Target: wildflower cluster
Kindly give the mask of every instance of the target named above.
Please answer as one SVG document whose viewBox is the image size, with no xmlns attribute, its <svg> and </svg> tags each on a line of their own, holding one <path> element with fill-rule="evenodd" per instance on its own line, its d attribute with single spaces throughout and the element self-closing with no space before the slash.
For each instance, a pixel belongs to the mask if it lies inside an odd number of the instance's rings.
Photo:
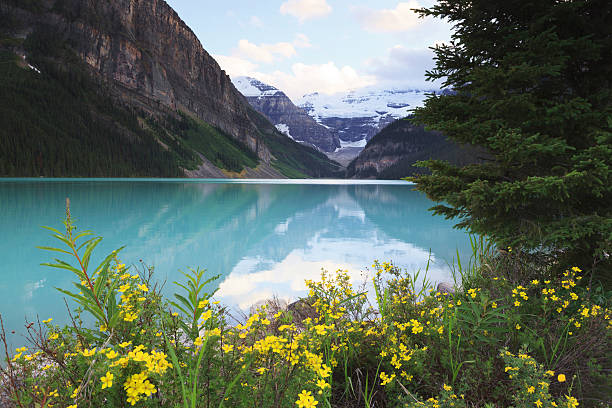
<svg viewBox="0 0 612 408">
<path fill-rule="evenodd" d="M 578 401 L 568 393 L 563 397 L 555 399 L 550 393 L 549 389 L 552 381 L 565 382 L 565 374 L 559 374 L 555 379 L 553 370 L 547 370 L 532 357 L 527 354 L 524 350 L 520 350 L 516 355 L 506 349 L 499 353 L 505 364 L 505 371 L 511 381 L 513 389 L 510 391 L 516 407 L 531 407 L 542 408 L 559 407 L 574 408 L 579 405 Z"/>
<path fill-rule="evenodd" d="M 596 302 L 587 292 L 579 268 L 572 268 L 557 279 L 539 277 L 511 284 L 507 277 L 472 277 L 455 294 L 433 292 L 426 278 L 406 273 L 390 263 L 373 263 L 377 309 L 371 306 L 364 290 L 354 290 L 348 271 L 323 272 L 319 281 L 307 281 L 309 296 L 284 309 L 273 304 L 263 305 L 237 324 L 229 324 L 229 313 L 204 290 L 213 279 L 204 279 L 204 270 L 193 270 L 185 274 L 186 282 L 176 284 L 186 292 L 175 294 L 173 302 L 164 300 L 148 275 L 130 273 L 118 259 L 116 250 L 90 275 L 85 269 L 78 272 L 76 322 L 82 322 L 81 314 L 90 313 L 96 321 L 95 331 L 80 324 L 60 328 L 49 318 L 30 330 L 31 346 L 18 348 L 13 355 L 7 355 L 3 384 L 17 406 L 221 406 L 283 406 L 312 407 L 356 404 L 419 407 L 450 407 L 483 406 L 488 403 L 519 407 L 578 407 L 578 401 L 572 394 L 573 383 L 589 375 L 588 367 L 606 366 L 605 353 L 593 355 L 586 369 L 584 344 L 588 338 L 589 352 L 607 350 L 612 331 L 609 305 Z"/>
</svg>

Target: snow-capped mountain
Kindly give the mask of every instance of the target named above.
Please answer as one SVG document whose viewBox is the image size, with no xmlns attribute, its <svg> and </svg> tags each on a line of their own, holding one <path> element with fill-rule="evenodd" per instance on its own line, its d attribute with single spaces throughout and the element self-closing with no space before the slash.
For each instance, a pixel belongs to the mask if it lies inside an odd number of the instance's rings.
<svg viewBox="0 0 612 408">
<path fill-rule="evenodd" d="M 315 93 L 305 95 L 295 104 L 307 111 L 309 115 L 319 123 L 337 132 L 341 143 L 341 147 L 362 147 L 379 131 L 394 120 L 408 116 L 411 109 L 422 105 L 427 93 L 440 92 L 434 89 L 429 90 L 409 89 L 385 89 L 380 87 L 372 86 L 349 92 L 330 95 Z"/>
<path fill-rule="evenodd" d="M 294 140 L 315 145 L 336 161 L 347 164 L 361 152 L 371 138 L 395 120 L 408 116 L 411 110 L 422 105 L 429 93 L 449 92 L 432 89 L 408 89 L 394 88 L 388 89 L 378 86 L 372 86 L 349 92 L 330 95 L 319 93 L 307 94 L 300 98 L 295 105 L 291 101 L 281 90 L 250 77 L 237 77 L 232 80 L 237 89 L 244 95 L 252 106 L 270 120 L 278 130 Z"/>
<path fill-rule="evenodd" d="M 237 77 L 231 79 L 235 86 L 246 98 L 252 107 L 271 121 L 279 131 L 296 141 L 314 146 L 325 152 L 332 152 L 341 146 L 337 135 L 331 130 L 314 121 L 303 109 L 297 107 L 281 90 L 250 77 Z"/>
<path fill-rule="evenodd" d="M 234 85 L 239 92 L 246 97 L 255 97 L 262 98 L 266 97 L 273 96 L 280 93 L 284 95 L 284 93 L 278 89 L 270 85 L 264 83 L 254 78 L 250 77 L 244 76 L 240 77 L 231 78 Z"/>
</svg>

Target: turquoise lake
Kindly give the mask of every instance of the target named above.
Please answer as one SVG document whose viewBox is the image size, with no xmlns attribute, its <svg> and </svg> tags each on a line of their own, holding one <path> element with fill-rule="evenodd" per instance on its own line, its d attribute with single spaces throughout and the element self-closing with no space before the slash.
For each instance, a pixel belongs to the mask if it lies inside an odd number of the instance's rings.
<svg viewBox="0 0 612 408">
<path fill-rule="evenodd" d="M 245 309 L 256 302 L 276 296 L 290 300 L 305 294 L 304 279 L 317 279 L 322 267 L 328 270 L 347 269 L 357 284 L 374 260 L 390 261 L 410 271 L 424 269 L 431 251 L 430 277 L 433 281 L 450 280 L 450 270 L 446 262 L 455 258 L 457 249 L 463 254 L 468 254 L 469 240 L 465 233 L 452 228 L 453 223 L 427 211 L 434 204 L 407 182 L 324 180 L 299 181 L 291 180 L 244 181 L 240 180 L 78 179 L 1 179 L 0 184 L 0 310 L 7 330 L 21 331 L 25 316 L 29 319 L 53 317 L 58 324 L 67 320 L 63 297 L 54 287 L 71 288 L 72 275 L 68 272 L 39 265 L 61 255 L 35 248 L 59 245 L 41 225 L 62 229 L 66 197 L 70 197 L 72 214 L 79 231 L 86 229 L 104 237 L 91 264 L 115 248 L 125 246 L 119 257 L 127 265 L 154 265 L 156 279 L 165 282 L 164 293 L 173 293 L 176 287 L 172 282 L 182 278 L 178 271 L 198 267 L 207 269 L 211 275 L 219 274 L 217 299 L 232 307 Z"/>
</svg>

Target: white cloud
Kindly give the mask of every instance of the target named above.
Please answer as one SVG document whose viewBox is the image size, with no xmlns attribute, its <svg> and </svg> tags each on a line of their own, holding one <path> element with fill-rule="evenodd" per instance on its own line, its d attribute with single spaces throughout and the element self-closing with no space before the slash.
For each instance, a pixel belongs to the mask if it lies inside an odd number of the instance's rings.
<svg viewBox="0 0 612 408">
<path fill-rule="evenodd" d="M 299 48 L 308 48 L 312 46 L 309 39 L 305 34 L 299 33 L 296 36 L 296 38 L 293 42 L 294 45 Z"/>
<path fill-rule="evenodd" d="M 369 31 L 376 32 L 401 32 L 411 30 L 423 22 L 412 9 L 421 7 L 416 0 L 411 0 L 407 2 L 399 2 L 395 9 L 389 9 L 375 10 L 365 7 L 355 7 L 351 9 L 354 16 L 360 23 L 363 28 Z"/>
<path fill-rule="evenodd" d="M 375 84 L 376 80 L 374 76 L 370 75 L 363 75 L 359 73 L 353 68 L 347 65 L 340 68 L 333 62 L 329 62 L 325 64 L 315 64 L 309 65 L 301 63 L 297 63 L 292 65 L 291 73 L 276 71 L 270 74 L 258 73 L 254 73 L 251 75 L 264 82 L 272 85 L 284 91 L 291 99 L 296 100 L 305 94 L 315 92 L 330 94 L 347 91 Z"/>
<path fill-rule="evenodd" d="M 281 5 L 280 10 L 282 15 L 288 14 L 298 18 L 300 22 L 313 18 L 322 17 L 330 13 L 333 9 L 327 4 L 326 0 L 288 0 Z"/>
<path fill-rule="evenodd" d="M 217 55 L 213 56 L 231 77 L 242 76 L 250 76 L 281 89 L 294 101 L 306 94 L 314 92 L 329 94 L 354 90 L 372 85 L 383 85 L 390 88 L 438 89 L 441 83 L 425 81 L 425 71 L 434 68 L 433 53 L 430 49 L 413 49 L 398 45 L 387 50 L 386 56 L 379 58 L 372 58 L 365 61 L 365 67 L 364 71 L 358 71 L 351 66 L 347 65 L 341 67 L 332 61 L 322 64 L 312 64 L 296 63 L 292 65 L 290 72 L 278 70 L 267 72 L 261 69 L 260 65 L 241 57 Z"/>
<path fill-rule="evenodd" d="M 274 44 L 261 44 L 257 45 L 252 43 L 245 39 L 239 40 L 238 47 L 233 52 L 235 56 L 252 59 L 257 62 L 272 63 L 278 58 L 289 58 L 297 54 L 293 44 L 286 42 L 281 42 Z"/>
<path fill-rule="evenodd" d="M 434 55 L 433 51 L 429 49 L 410 49 L 400 45 L 396 45 L 387 51 L 387 55 L 383 58 L 371 58 L 366 61 L 366 72 L 376 77 L 377 81 L 381 83 L 388 83 L 403 87 L 410 87 L 430 89 L 439 87 L 439 83 L 425 81 L 425 71 L 434 68 L 435 64 L 433 59 Z"/>
<path fill-rule="evenodd" d="M 297 54 L 296 48 L 307 48 L 312 46 L 308 37 L 304 34 L 298 33 L 292 43 L 288 42 L 280 42 L 273 44 L 269 44 L 263 43 L 259 44 L 255 44 L 246 39 L 239 40 L 237 47 L 232 50 L 232 57 L 241 59 L 244 61 L 250 60 L 259 63 L 272 63 L 279 60 L 296 56 Z M 239 61 L 233 61 L 232 65 L 234 65 Z M 240 65 L 245 65 L 243 61 Z"/>
<path fill-rule="evenodd" d="M 293 64 L 290 73 L 277 70 L 271 73 L 259 72 L 259 65 L 241 57 L 234 56 L 214 55 L 215 59 L 226 73 L 232 77 L 243 76 L 253 77 L 265 83 L 272 85 L 285 92 L 291 99 L 296 100 L 305 94 L 315 92 L 330 94 L 352 90 L 375 84 L 377 81 L 375 75 L 363 75 L 359 73 L 351 66 L 338 67 L 333 61 L 325 64 L 311 64 L 297 63 Z"/>
<path fill-rule="evenodd" d="M 373 288 L 362 272 L 364 265 L 371 265 L 372 259 L 394 259 L 397 265 L 411 272 L 425 268 L 430 255 L 428 251 L 410 244 L 397 241 L 385 242 L 369 239 L 352 239 L 349 246 L 345 241 L 337 241 L 315 236 L 304 248 L 292 250 L 283 260 L 266 263 L 264 259 L 247 257 L 238 263 L 220 285 L 217 295 L 226 304 L 236 304 L 243 310 L 254 304 L 270 299 L 277 295 L 287 301 L 304 296 L 307 290 L 305 279 L 320 279 L 321 268 L 333 273 L 338 270 L 347 270 L 351 282 L 355 288 L 367 281 L 366 289 L 373 299 Z M 427 275 L 432 282 L 446 281 L 451 280 L 449 270 L 445 263 L 437 260 L 433 255 Z M 342 262 L 334 261 L 339 258 L 345 258 Z"/>
<path fill-rule="evenodd" d="M 253 63 L 250 61 L 243 58 L 233 56 L 217 55 L 213 55 L 213 57 L 219 64 L 222 69 L 226 71 L 227 74 L 233 77 L 242 76 L 248 76 L 255 72 L 259 65 Z"/>
<path fill-rule="evenodd" d="M 255 16 L 251 16 L 249 20 L 250 25 L 251 25 L 256 28 L 262 28 L 264 25 L 262 21 L 259 17 Z"/>
</svg>

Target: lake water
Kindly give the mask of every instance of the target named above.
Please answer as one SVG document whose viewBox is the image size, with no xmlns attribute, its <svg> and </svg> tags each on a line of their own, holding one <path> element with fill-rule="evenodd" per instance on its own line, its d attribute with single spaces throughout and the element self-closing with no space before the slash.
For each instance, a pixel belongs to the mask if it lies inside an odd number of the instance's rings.
<svg viewBox="0 0 612 408">
<path fill-rule="evenodd" d="M 465 233 L 452 228 L 453 223 L 427 211 L 433 204 L 406 182 L 323 180 L 302 181 L 288 180 L 249 181 L 229 180 L 91 179 L 0 179 L 0 309 L 6 329 L 19 331 L 23 327 L 24 317 L 45 319 L 52 316 L 59 324 L 67 319 L 62 297 L 55 287 L 70 288 L 72 277 L 69 272 L 39 265 L 52 260 L 57 255 L 34 247 L 59 245 L 41 225 L 62 229 L 66 196 L 71 199 L 71 211 L 79 230 L 89 229 L 104 238 L 92 263 L 112 250 L 126 245 L 119 258 L 127 265 L 143 262 L 154 266 L 156 279 L 166 282 L 165 293 L 174 293 L 173 281 L 182 278 L 178 270 L 200 267 L 220 276 L 217 298 L 226 304 L 242 308 L 275 295 L 280 298 L 293 299 L 306 293 L 304 279 L 318 278 L 322 267 L 328 270 L 347 269 L 357 282 L 374 260 L 390 261 L 411 271 L 424 269 L 431 251 L 432 263 L 428 273 L 433 281 L 449 280 L 450 272 L 446 262 L 452 260 L 458 250 L 466 254 L 470 243 Z"/>
</svg>

